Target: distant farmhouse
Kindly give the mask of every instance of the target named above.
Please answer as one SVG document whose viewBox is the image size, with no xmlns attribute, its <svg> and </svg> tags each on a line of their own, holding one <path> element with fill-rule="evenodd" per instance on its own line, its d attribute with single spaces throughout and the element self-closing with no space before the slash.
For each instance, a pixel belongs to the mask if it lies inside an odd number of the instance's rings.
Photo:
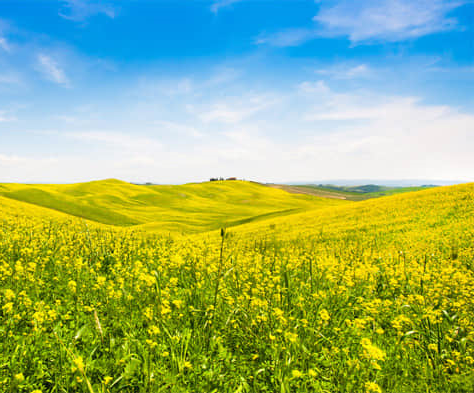
<svg viewBox="0 0 474 393">
<path fill-rule="evenodd" d="M 230 177 L 226 179 L 225 179 L 222 177 L 218 178 L 210 178 L 211 183 L 213 181 L 233 181 L 238 179 L 235 177 Z"/>
</svg>

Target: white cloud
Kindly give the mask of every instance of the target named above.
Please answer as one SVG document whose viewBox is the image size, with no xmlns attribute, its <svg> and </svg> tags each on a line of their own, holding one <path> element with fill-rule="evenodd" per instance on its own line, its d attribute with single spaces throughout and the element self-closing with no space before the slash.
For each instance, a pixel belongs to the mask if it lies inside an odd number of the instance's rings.
<svg viewBox="0 0 474 393">
<path fill-rule="evenodd" d="M 171 97 L 188 96 L 200 96 L 204 91 L 221 86 L 228 85 L 236 80 L 241 74 L 240 70 L 230 67 L 217 67 L 208 78 L 199 80 L 194 78 L 186 77 L 164 81 L 162 80 L 157 81 L 153 79 L 143 78 L 138 84 L 138 88 L 134 89 L 134 94 L 140 95 L 144 95 L 151 98 L 155 98 L 164 95 Z"/>
<path fill-rule="evenodd" d="M 107 145 L 113 147 L 118 147 L 127 149 L 138 152 L 147 151 L 159 151 L 164 147 L 160 142 L 153 138 L 128 133 L 111 131 L 75 131 L 62 134 L 65 136 L 83 141 L 95 142 Z"/>
<path fill-rule="evenodd" d="M 316 167 L 321 164 L 325 169 L 312 179 L 337 178 L 364 178 L 366 174 L 371 178 L 425 178 L 440 179 L 444 178 L 473 179 L 468 168 L 474 168 L 474 158 L 470 152 L 474 145 L 474 115 L 463 113 L 449 106 L 424 104 L 420 99 L 412 97 L 395 97 L 374 94 L 370 96 L 356 93 L 339 94 L 329 90 L 325 96 L 315 95 L 319 103 L 302 118 L 317 127 L 328 130 L 310 137 L 310 142 L 297 146 L 294 152 L 295 160 L 307 162 L 311 166 Z"/>
<path fill-rule="evenodd" d="M 158 126 L 162 130 L 175 134 L 180 135 L 196 138 L 201 138 L 205 135 L 195 127 L 170 121 L 160 120 L 156 120 L 153 124 Z"/>
<path fill-rule="evenodd" d="M 11 49 L 9 44 L 5 37 L 0 37 L 0 49 L 1 49 L 7 52 L 10 52 Z"/>
<path fill-rule="evenodd" d="M 339 178 L 378 178 L 471 179 L 474 172 L 474 115 L 443 104 L 433 105 L 411 95 L 395 96 L 375 91 L 348 89 L 345 79 L 342 84 L 337 73 L 345 74 L 361 69 L 360 64 L 343 64 L 340 68 L 328 66 L 326 75 L 334 75 L 335 80 L 301 80 L 291 88 L 264 87 L 240 80 L 231 85 L 208 85 L 209 78 L 192 79 L 193 93 L 170 97 L 164 94 L 154 96 L 133 94 L 123 86 L 116 100 L 94 100 L 77 112 L 61 108 L 66 116 L 42 115 L 40 121 L 32 116 L 29 128 L 37 127 L 37 133 L 24 131 L 27 122 L 2 123 L 2 137 L 0 174 L 8 174 L 10 180 L 65 182 L 114 177 L 130 181 L 150 181 L 162 183 L 177 183 L 203 180 L 216 176 L 230 176 L 263 181 L 309 181 Z M 35 141 L 41 141 L 41 153 L 46 157 L 52 156 L 58 159 L 54 164 L 31 160 L 19 163 L 18 157 L 39 157 Z M 40 127 L 57 127 L 56 131 L 42 133 Z M 18 135 L 23 131 L 27 135 L 19 146 Z"/>
<path fill-rule="evenodd" d="M 24 157 L 19 157 L 15 155 L 10 155 L 0 154 L 0 163 L 3 164 L 8 164 L 21 162 L 26 160 L 25 159 Z"/>
<path fill-rule="evenodd" d="M 243 0 L 213 0 L 213 2 L 211 6 L 211 11 L 215 13 L 219 12 L 220 9 L 242 1 Z"/>
<path fill-rule="evenodd" d="M 64 165 L 64 161 L 52 156 L 38 155 L 40 156 L 27 155 L 6 154 L 0 152 L 0 182 L 16 182 L 20 181 L 26 183 L 43 182 L 54 181 L 59 182 L 64 181 L 59 177 L 48 179 L 50 173 L 54 173 L 55 168 L 60 164 Z"/>
<path fill-rule="evenodd" d="M 242 108 L 232 107 L 224 103 L 225 104 L 215 104 L 208 110 L 199 114 L 199 118 L 204 122 L 220 121 L 226 123 L 235 123 L 239 122 L 250 115 L 254 112 L 254 108 Z"/>
<path fill-rule="evenodd" d="M 303 82 L 298 85 L 298 89 L 302 92 L 311 94 L 314 93 L 326 94 L 330 92 L 329 88 L 325 82 L 321 80 L 319 80 L 315 82 L 309 81 L 305 81 Z"/>
<path fill-rule="evenodd" d="M 274 104 L 278 100 L 270 95 L 253 95 L 240 99 L 227 99 L 213 104 L 208 108 L 203 109 L 198 113 L 198 117 L 201 121 L 206 123 L 213 122 L 219 122 L 231 124 L 238 123 L 252 116 Z M 192 111 L 197 111 L 194 107 Z"/>
<path fill-rule="evenodd" d="M 16 120 L 16 118 L 7 115 L 7 112 L 0 110 L 0 123 L 3 122 L 7 122 Z"/>
<path fill-rule="evenodd" d="M 54 115 L 53 118 L 65 123 L 72 125 L 79 124 L 81 124 L 83 120 L 76 117 L 67 115 Z"/>
<path fill-rule="evenodd" d="M 78 22 L 83 22 L 88 18 L 96 15 L 103 14 L 112 19 L 116 17 L 117 13 L 117 7 L 110 2 L 107 2 L 95 0 L 62 0 L 63 6 L 58 14 L 65 19 Z"/>
<path fill-rule="evenodd" d="M 399 41 L 435 33 L 459 28 L 458 22 L 454 17 L 448 16 L 450 12 L 466 3 L 466 1 L 446 0 L 368 0 L 362 1 L 340 0 L 322 1 L 319 12 L 313 19 L 320 24 L 319 34 L 329 36 L 346 36 L 354 43 L 358 43 L 374 41 Z"/>
<path fill-rule="evenodd" d="M 204 82 L 203 87 L 207 87 L 207 88 L 216 86 L 221 85 L 227 84 L 236 80 L 242 74 L 241 70 L 235 68 L 229 67 L 221 67 L 216 69 L 212 76 Z"/>
<path fill-rule="evenodd" d="M 455 111 L 448 106 L 442 105 L 434 105 L 428 106 L 422 104 L 420 99 L 416 97 L 397 97 L 378 95 L 379 94 L 366 96 L 357 93 L 339 94 L 328 89 L 320 91 L 325 95 L 319 95 L 319 100 L 318 104 L 313 111 L 310 111 L 302 118 L 307 121 L 332 121 L 337 122 L 365 120 L 370 122 L 376 121 L 393 122 L 399 125 L 404 118 L 409 121 L 424 122 L 433 122 Z M 360 126 L 356 123 L 351 123 L 352 128 Z"/>
<path fill-rule="evenodd" d="M 163 87 L 162 92 L 170 96 L 191 94 L 193 93 L 195 88 L 192 80 L 188 78 L 183 78 L 175 83 L 168 85 L 170 86 Z"/>
<path fill-rule="evenodd" d="M 10 52 L 11 48 L 10 44 L 6 38 L 5 36 L 5 32 L 11 29 L 8 23 L 0 18 L 0 50 L 7 51 L 5 52 Z"/>
<path fill-rule="evenodd" d="M 39 54 L 37 58 L 38 62 L 38 68 L 44 75 L 47 79 L 62 86 L 66 87 L 70 87 L 70 82 L 64 71 L 55 60 L 51 57 L 47 55 L 43 54 Z"/>
<path fill-rule="evenodd" d="M 338 65 L 328 68 L 320 69 L 316 70 L 316 73 L 327 76 L 331 78 L 338 79 L 352 79 L 366 77 L 371 75 L 371 69 L 367 65 L 363 64 L 353 66 L 349 66 L 342 64 L 344 65 Z"/>
<path fill-rule="evenodd" d="M 17 165 L 18 164 L 26 164 L 35 165 L 43 163 L 55 163 L 58 161 L 54 157 L 42 158 L 41 159 L 23 156 L 14 155 L 0 154 L 0 164 L 6 165 L 11 164 Z"/>
<path fill-rule="evenodd" d="M 331 120 L 335 121 L 356 120 L 363 120 L 378 121 L 383 118 L 386 121 L 391 121 L 395 122 L 401 118 L 406 116 L 409 120 L 414 114 L 418 117 L 422 115 L 430 117 L 426 120 L 435 121 L 449 111 L 448 107 L 440 106 L 424 107 L 422 112 L 419 109 L 417 98 L 404 98 L 391 99 L 390 102 L 383 104 L 374 104 L 370 106 L 353 104 L 351 105 L 342 105 L 342 107 L 335 106 L 334 108 L 327 111 L 312 114 L 305 118 L 308 120 Z M 417 120 L 421 120 L 419 117 Z"/>
<path fill-rule="evenodd" d="M 317 37 L 318 33 L 313 29 L 296 28 L 294 29 L 288 29 L 274 33 L 266 34 L 268 33 L 263 33 L 258 36 L 255 41 L 256 44 L 266 44 L 277 47 L 288 47 L 297 46 L 307 41 Z"/>
<path fill-rule="evenodd" d="M 352 44 L 368 44 L 376 42 L 393 42 L 416 38 L 434 33 L 448 31 L 462 28 L 457 19 L 449 15 L 451 11 L 467 3 L 468 0 L 327 0 L 319 0 L 319 12 L 312 19 L 318 25 L 307 28 L 291 28 L 273 33 L 263 33 L 255 39 L 255 43 L 281 47 L 297 46 L 319 37 L 348 37 Z"/>
</svg>

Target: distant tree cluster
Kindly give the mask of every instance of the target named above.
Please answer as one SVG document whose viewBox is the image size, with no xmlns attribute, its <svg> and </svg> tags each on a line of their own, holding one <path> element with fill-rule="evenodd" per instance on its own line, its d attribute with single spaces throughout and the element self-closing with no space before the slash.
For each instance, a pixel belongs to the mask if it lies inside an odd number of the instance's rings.
<svg viewBox="0 0 474 393">
<path fill-rule="evenodd" d="M 230 177 L 226 179 L 225 179 L 222 177 L 217 178 L 218 177 L 214 178 L 210 178 L 211 183 L 213 181 L 222 181 L 226 180 L 229 181 L 233 180 L 237 180 L 237 178 L 235 177 Z"/>
</svg>

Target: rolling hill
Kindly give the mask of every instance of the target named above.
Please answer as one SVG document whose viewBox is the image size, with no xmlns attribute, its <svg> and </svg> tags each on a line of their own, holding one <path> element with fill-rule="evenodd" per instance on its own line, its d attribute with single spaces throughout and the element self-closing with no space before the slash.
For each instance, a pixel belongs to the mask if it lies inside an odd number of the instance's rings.
<svg viewBox="0 0 474 393">
<path fill-rule="evenodd" d="M 126 227 L 141 226 L 147 230 L 193 233 L 237 225 L 253 221 L 336 205 L 349 202 L 320 198 L 315 196 L 291 194 L 285 191 L 269 188 L 257 183 L 240 181 L 223 181 L 164 186 L 156 185 L 136 185 L 113 179 L 84 183 L 59 185 L 55 184 L 0 184 L 0 196 L 44 207 L 100 223 Z"/>
<path fill-rule="evenodd" d="M 409 192 L 425 190 L 425 189 L 437 187 L 433 185 L 410 187 L 392 187 L 375 185 L 371 184 L 356 186 L 339 186 L 328 184 L 325 185 L 321 184 L 317 185 L 313 184 L 303 184 L 299 185 L 293 184 L 274 184 L 268 183 L 267 186 L 287 191 L 291 193 L 312 195 L 320 197 L 347 200 L 358 201 Z"/>
<path fill-rule="evenodd" d="M 415 192 L 402 193 L 382 198 L 370 199 L 355 203 L 342 204 L 312 211 L 297 213 L 287 217 L 276 217 L 260 222 L 249 223 L 233 229 L 237 235 L 254 239 L 271 237 L 286 240 L 312 238 L 324 239 L 346 238 L 359 239 L 374 238 L 379 243 L 383 241 L 387 244 L 402 249 L 402 245 L 407 239 L 418 248 L 437 239 L 439 248 L 448 249 L 468 240 L 459 235 L 471 233 L 469 227 L 474 225 L 474 183 L 446 186 L 427 189 Z"/>
</svg>

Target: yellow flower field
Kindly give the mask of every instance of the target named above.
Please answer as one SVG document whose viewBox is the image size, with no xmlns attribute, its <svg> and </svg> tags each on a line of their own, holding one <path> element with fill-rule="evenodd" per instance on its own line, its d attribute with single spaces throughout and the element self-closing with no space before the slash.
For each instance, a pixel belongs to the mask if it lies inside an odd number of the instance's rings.
<svg viewBox="0 0 474 393">
<path fill-rule="evenodd" d="M 351 203 L 343 203 L 235 226 L 226 230 L 187 235 L 157 233 L 142 227 L 122 228 L 88 221 L 56 211 L 0 197 L 0 392 L 368 392 L 474 392 L 474 183 Z"/>
</svg>

